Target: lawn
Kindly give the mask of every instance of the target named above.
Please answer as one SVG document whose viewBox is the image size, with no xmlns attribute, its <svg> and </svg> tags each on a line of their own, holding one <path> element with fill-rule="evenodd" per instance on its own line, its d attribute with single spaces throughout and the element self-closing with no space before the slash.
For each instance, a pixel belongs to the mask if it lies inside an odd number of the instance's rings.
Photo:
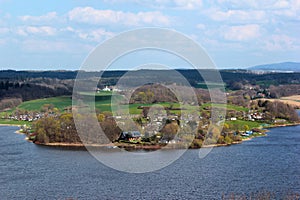
<svg viewBox="0 0 300 200">
<path fill-rule="evenodd" d="M 31 125 L 32 123 L 33 122 L 23 121 L 18 121 L 12 120 L 2 119 L 1 117 L 0 122 L 0 124 L 9 125 L 22 125 L 26 124 L 27 125 Z"/>
<path fill-rule="evenodd" d="M 40 111 L 41 107 L 46 104 L 53 104 L 56 109 L 57 107 L 60 111 L 64 111 L 64 108 L 68 107 L 72 105 L 72 97 L 70 96 L 62 96 L 58 97 L 46 98 L 34 100 L 24 102 L 17 107 L 17 108 L 21 110 L 34 111 Z M 98 93 L 81 93 L 84 95 L 95 95 L 95 104 L 96 108 L 102 111 L 110 111 L 111 97 L 112 92 L 102 92 Z"/>
<path fill-rule="evenodd" d="M 53 104 L 55 108 L 58 108 L 62 113 L 65 108 L 72 105 L 72 96 L 61 96 L 59 97 L 45 98 L 24 102 L 17 107 L 17 108 L 21 110 L 34 111 L 40 111 L 42 106 L 46 104 Z M 95 95 L 95 107 L 98 111 L 102 112 L 107 111 L 111 111 L 111 98 L 112 92 L 107 92 L 93 93 L 82 93 L 82 95 L 91 95 L 91 96 Z M 129 106 L 125 105 L 121 105 L 118 109 L 120 110 L 129 108 L 129 114 L 141 114 L 143 109 L 138 109 L 139 106 L 152 106 L 155 104 L 130 104 Z M 183 105 L 183 110 L 170 110 L 171 113 L 180 114 L 186 112 L 190 113 L 192 111 L 196 111 L 200 108 L 208 107 L 212 105 L 209 102 L 198 107 L 189 105 Z M 164 107 L 168 107 L 179 108 L 181 104 L 177 103 L 167 102 L 157 103 Z M 231 110 L 244 111 L 248 111 L 248 109 L 240 106 L 231 105 L 227 105 L 227 109 Z M 223 107 L 226 105 L 220 104 L 214 104 L 214 106 L 219 107 Z M 120 98 L 124 98 L 121 95 Z M 11 112 L 6 113 L 12 113 Z"/>
<path fill-rule="evenodd" d="M 108 96 L 109 95 L 110 96 L 114 93 L 110 91 L 102 91 L 100 92 L 81 92 L 78 94 L 83 95 L 84 95 L 95 96 L 93 95 L 98 96 Z"/>
<path fill-rule="evenodd" d="M 24 102 L 17 107 L 17 108 L 21 110 L 34 111 L 40 111 L 42 106 L 45 104 L 52 104 L 61 111 L 65 110 L 63 109 L 65 108 L 72 105 L 72 101 L 71 96 L 62 96 L 58 97 L 46 98 L 34 100 Z"/>
<path fill-rule="evenodd" d="M 243 111 L 248 112 L 249 109 L 244 107 L 235 105 L 227 104 L 218 104 L 204 103 L 206 104 L 202 104 L 201 107 L 202 108 L 213 106 L 217 108 L 222 108 L 226 107 L 227 111 L 228 110 Z"/>
<path fill-rule="evenodd" d="M 221 89 L 225 88 L 224 84 L 220 83 L 210 83 L 212 82 L 207 83 L 203 82 L 199 82 L 195 87 L 197 88 L 208 89 L 208 88 L 213 89 L 217 89 L 215 88 Z"/>
<path fill-rule="evenodd" d="M 238 126 L 239 130 L 243 130 L 245 125 L 248 125 L 250 129 L 257 128 L 261 126 L 262 126 L 263 123 L 254 121 L 248 121 L 240 120 L 237 120 L 233 121 L 227 121 L 225 122 L 229 125 L 236 126 Z"/>
</svg>

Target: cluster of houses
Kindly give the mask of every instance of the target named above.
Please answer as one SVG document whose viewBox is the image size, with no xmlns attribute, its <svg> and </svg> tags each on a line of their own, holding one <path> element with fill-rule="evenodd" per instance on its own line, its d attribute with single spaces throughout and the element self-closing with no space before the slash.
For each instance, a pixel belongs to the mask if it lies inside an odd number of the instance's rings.
<svg viewBox="0 0 300 200">
<path fill-rule="evenodd" d="M 42 118 L 42 113 L 41 115 L 39 114 L 35 115 L 26 114 L 22 115 L 11 115 L 7 118 L 9 119 L 19 121 L 31 121 L 29 122 L 35 121 L 41 118 Z"/>
<path fill-rule="evenodd" d="M 119 139 L 122 140 L 127 140 L 131 142 L 132 142 L 136 140 L 140 140 L 142 137 L 141 133 L 139 132 L 141 131 L 125 131 L 127 132 L 122 132 Z"/>
<path fill-rule="evenodd" d="M 263 120 L 264 118 L 264 114 L 263 113 L 255 112 L 253 113 L 249 112 L 248 116 L 248 120 L 251 121 Z"/>
<path fill-rule="evenodd" d="M 239 119 L 251 121 L 259 121 L 264 120 L 265 116 L 264 117 L 264 113 L 256 111 L 251 110 L 250 109 L 248 113 L 244 112 L 242 114 L 240 113 L 232 114 L 231 112 L 231 115 L 227 116 L 227 120 L 231 121 L 235 121 Z"/>
<path fill-rule="evenodd" d="M 259 87 L 261 86 L 255 85 L 255 86 L 248 84 L 249 85 L 245 85 L 244 84 L 243 89 L 248 90 L 248 94 L 250 95 L 251 99 L 268 98 L 272 95 L 271 94 L 269 90 L 267 89 L 263 89 Z"/>
<path fill-rule="evenodd" d="M 18 121 L 27 121 L 32 122 L 45 117 L 48 116 L 56 116 L 56 114 L 52 113 L 38 113 L 40 112 L 36 113 L 20 114 L 9 115 L 7 118 L 8 119 Z"/>
<path fill-rule="evenodd" d="M 96 92 L 99 93 L 102 91 L 107 92 L 112 91 L 116 92 L 120 92 L 122 91 L 118 88 L 114 86 L 105 86 L 104 88 L 100 89 L 101 88 L 96 88 Z"/>
<path fill-rule="evenodd" d="M 176 137 L 171 140 L 168 140 L 160 136 L 160 131 L 164 126 L 165 125 L 167 120 L 171 121 L 180 121 L 180 127 L 182 128 L 186 126 L 188 126 L 189 122 L 194 121 L 195 121 L 195 119 L 193 115 L 189 114 L 180 117 L 177 115 L 165 115 L 162 113 L 157 113 L 147 117 L 147 123 L 142 124 L 141 126 L 141 130 L 139 131 L 140 130 L 125 131 L 121 133 L 119 140 L 125 140 L 133 143 L 139 141 L 144 137 L 145 138 L 149 138 L 155 135 L 158 140 L 159 143 L 176 143 L 180 141 L 180 140 L 181 139 Z M 115 120 L 116 118 L 117 124 L 125 125 L 125 122 L 128 117 L 126 116 L 114 116 Z M 139 116 L 134 116 L 137 117 L 141 117 Z"/>
</svg>

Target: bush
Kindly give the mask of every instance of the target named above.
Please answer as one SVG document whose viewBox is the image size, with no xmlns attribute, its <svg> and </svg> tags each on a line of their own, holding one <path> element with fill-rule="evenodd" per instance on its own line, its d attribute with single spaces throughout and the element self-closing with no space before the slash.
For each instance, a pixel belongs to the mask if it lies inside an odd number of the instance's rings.
<svg viewBox="0 0 300 200">
<path fill-rule="evenodd" d="M 220 144 L 224 144 L 225 143 L 224 138 L 224 136 L 219 136 L 217 143 Z"/>
<path fill-rule="evenodd" d="M 204 142 L 200 139 L 194 139 L 190 146 L 190 148 L 201 148 L 203 143 Z"/>
<path fill-rule="evenodd" d="M 224 140 L 225 143 L 227 144 L 231 144 L 232 143 L 232 139 L 228 136 L 226 136 Z"/>
</svg>

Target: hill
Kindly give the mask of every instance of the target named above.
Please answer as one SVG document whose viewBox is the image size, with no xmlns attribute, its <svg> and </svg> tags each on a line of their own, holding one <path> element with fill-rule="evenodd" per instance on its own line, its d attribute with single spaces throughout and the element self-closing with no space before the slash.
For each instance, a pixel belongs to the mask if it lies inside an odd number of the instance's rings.
<svg viewBox="0 0 300 200">
<path fill-rule="evenodd" d="M 271 64 L 259 65 L 247 68 L 250 70 L 255 70 L 272 71 L 287 71 L 300 72 L 300 63 L 294 62 L 285 62 L 281 63 L 277 63 Z"/>
</svg>

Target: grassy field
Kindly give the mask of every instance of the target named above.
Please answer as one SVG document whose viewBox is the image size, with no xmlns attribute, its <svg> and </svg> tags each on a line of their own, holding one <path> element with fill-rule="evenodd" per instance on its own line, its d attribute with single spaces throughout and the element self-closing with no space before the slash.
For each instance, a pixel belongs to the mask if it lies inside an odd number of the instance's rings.
<svg viewBox="0 0 300 200">
<path fill-rule="evenodd" d="M 248 112 L 249 109 L 241 106 L 226 104 L 228 105 L 224 104 L 216 104 L 206 103 L 204 104 L 203 105 L 202 103 L 201 108 L 209 107 L 213 105 L 214 107 L 219 108 L 217 107 L 222 108 L 224 108 L 226 105 L 226 109 L 228 110 L 243 111 Z"/>
<path fill-rule="evenodd" d="M 17 107 L 17 109 L 31 111 L 40 111 L 43 105 L 48 104 L 53 104 L 55 108 L 58 108 L 62 113 L 66 107 L 72 106 L 72 96 L 61 96 L 59 97 L 45 98 L 24 102 Z M 111 111 L 111 98 L 112 92 L 88 93 L 82 93 L 82 95 L 92 96 L 95 95 L 95 107 L 98 111 L 102 112 L 107 111 Z M 177 114 L 194 111 L 200 111 L 198 110 L 200 107 L 200 110 L 207 107 L 209 107 L 213 104 L 206 103 L 198 107 L 189 105 L 183 105 L 183 110 L 170 110 L 171 113 Z M 141 114 L 143 109 L 138 109 L 139 106 L 152 106 L 155 104 L 131 104 L 129 105 L 119 106 L 117 110 L 128 109 L 130 114 Z M 216 107 L 222 107 L 227 106 L 228 111 L 229 110 L 244 111 L 248 111 L 248 109 L 240 106 L 231 105 L 215 104 L 212 105 Z M 180 104 L 179 103 L 163 102 L 158 104 L 164 107 L 168 107 L 179 108 Z M 5 113 L 10 114 L 14 109 Z M 4 115 L 4 113 L 0 113 L 0 117 Z M 120 98 L 124 98 L 121 95 Z"/>
<path fill-rule="evenodd" d="M 155 104 L 130 104 L 129 106 L 129 110 L 130 114 L 140 114 L 142 113 L 142 109 L 138 109 L 139 106 L 152 106 Z M 176 103 L 163 102 L 161 103 L 157 103 L 157 105 L 160 105 L 164 107 L 170 107 L 172 104 L 173 108 L 179 108 L 179 104 L 178 103 L 174 104 Z M 170 111 L 176 113 L 181 112 L 179 111 Z"/>
<path fill-rule="evenodd" d="M 24 102 L 17 107 L 17 108 L 21 110 L 34 111 L 40 111 L 43 105 L 48 104 L 53 104 L 55 108 L 58 108 L 61 112 L 65 110 L 63 109 L 72 105 L 72 97 L 70 96 L 62 96 L 58 97 L 46 98 L 34 100 Z M 96 108 L 104 111 L 108 111 L 110 110 L 111 98 L 111 92 L 103 92 L 99 93 L 95 94 L 96 103 L 95 101 L 96 107 Z M 91 93 L 87 93 L 84 95 L 94 95 Z M 12 109 L 10 112 L 13 111 Z"/>
<path fill-rule="evenodd" d="M 72 104 L 72 100 L 70 96 L 60 96 L 62 97 L 57 97 L 40 99 L 29 101 L 24 102 L 17 107 L 17 108 L 21 110 L 36 111 L 40 111 L 42 106 L 45 104 L 53 104 L 55 108 L 57 108 L 61 111 L 63 111 L 65 107 L 71 106 Z"/>
<path fill-rule="evenodd" d="M 40 111 L 43 105 L 48 104 L 53 104 L 55 108 L 57 108 L 62 112 L 65 110 L 63 109 L 72 105 L 72 101 L 71 96 L 62 96 L 60 97 L 45 98 L 41 99 L 33 100 L 24 102 L 17 107 L 17 109 L 31 111 Z M 111 108 L 111 92 L 107 92 L 106 94 L 99 94 L 95 96 L 95 107 L 98 111 L 102 112 L 107 111 L 112 111 Z M 142 109 L 138 109 L 139 106 L 153 106 L 153 104 L 130 104 L 129 106 L 125 105 L 124 106 L 120 105 L 119 109 L 125 109 L 129 108 L 129 113 L 132 114 L 140 114 L 142 113 Z M 172 106 L 174 108 L 179 108 L 179 103 L 176 103 L 165 102 L 161 103 L 157 103 L 160 105 L 164 107 L 168 107 Z M 195 107 L 191 106 L 184 106 L 185 109 L 189 111 L 195 109 Z M 171 113 L 179 114 L 181 110 L 172 110 Z M 15 109 L 6 112 L 7 114 L 11 114 Z M 4 116 L 5 112 L 1 112 L 0 116 Z M 86 93 L 86 95 L 93 95 L 90 93 Z"/>
<path fill-rule="evenodd" d="M 110 91 L 102 91 L 100 92 L 95 92 L 97 93 L 91 92 L 80 92 L 80 95 L 84 95 L 95 96 L 110 96 L 114 93 Z"/>
<path fill-rule="evenodd" d="M 31 125 L 31 122 L 25 121 L 20 121 L 10 120 L 2 119 L 1 117 L 0 122 L 0 124 L 9 125 L 22 125 L 26 124 L 27 125 Z"/>
<path fill-rule="evenodd" d="M 243 130 L 244 126 L 247 125 L 248 125 L 250 129 L 256 128 L 261 126 L 263 123 L 258 122 L 254 121 L 247 121 L 241 120 L 237 120 L 235 121 L 227 121 L 225 122 L 229 125 L 236 126 L 240 129 L 238 130 Z"/>
<path fill-rule="evenodd" d="M 65 110 L 63 109 L 72 105 L 72 101 L 71 96 L 62 96 L 60 97 L 45 98 L 41 99 L 33 100 L 24 102 L 17 107 L 17 108 L 21 110 L 34 111 L 40 111 L 43 105 L 48 104 L 53 104 L 55 108 L 57 108 L 62 112 Z M 100 112 L 107 111 L 111 111 L 111 97 L 110 99 L 111 92 L 107 92 L 106 94 L 98 94 L 95 98 L 95 106 Z M 129 110 L 130 114 L 141 114 L 142 110 L 143 109 L 138 109 L 139 106 L 153 106 L 153 104 L 130 104 L 129 106 Z M 227 105 L 226 104 L 228 110 L 244 111 L 248 111 L 248 109 L 240 106 L 231 105 Z M 158 104 L 164 107 L 168 107 L 172 106 L 174 108 L 178 108 L 180 107 L 180 103 L 163 102 Z M 184 105 L 183 108 L 185 109 L 181 112 L 188 111 L 192 111 L 197 109 L 197 107 L 188 105 Z M 212 105 L 209 103 L 207 103 L 202 105 L 198 108 L 202 108 L 209 107 Z M 182 111 L 179 110 L 173 110 L 170 112 L 177 114 L 178 114 Z M 215 104 L 212 106 L 219 107 L 224 107 L 225 105 L 219 104 Z M 118 108 L 122 109 L 126 109 L 127 108 L 126 104 L 125 106 L 121 106 Z M 10 111 L 7 111 L 7 113 L 11 113 L 14 109 Z M 91 95 L 93 94 L 87 93 L 87 95 Z"/>
<path fill-rule="evenodd" d="M 197 82 L 196 88 L 208 89 L 208 86 L 210 89 L 221 88 L 219 89 L 225 88 L 224 84 L 218 83 L 211 83 L 199 82 L 198 84 Z"/>
</svg>

